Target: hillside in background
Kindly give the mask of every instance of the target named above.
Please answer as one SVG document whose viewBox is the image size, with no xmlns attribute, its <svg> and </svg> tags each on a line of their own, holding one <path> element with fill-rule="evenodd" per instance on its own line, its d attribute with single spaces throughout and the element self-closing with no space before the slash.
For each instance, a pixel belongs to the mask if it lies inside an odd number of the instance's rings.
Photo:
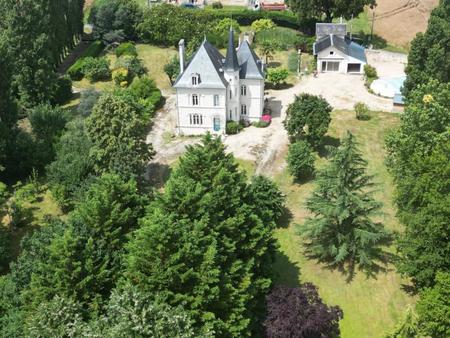
<svg viewBox="0 0 450 338">
<path fill-rule="evenodd" d="M 405 47 L 408 45 L 418 32 L 424 32 L 427 26 L 427 22 L 432 9 L 437 6 L 439 0 L 377 0 L 377 6 L 375 9 L 375 22 L 374 29 L 375 33 L 379 35 L 392 44 Z M 371 21 L 372 16 L 372 12 L 370 10 L 369 17 Z"/>
</svg>

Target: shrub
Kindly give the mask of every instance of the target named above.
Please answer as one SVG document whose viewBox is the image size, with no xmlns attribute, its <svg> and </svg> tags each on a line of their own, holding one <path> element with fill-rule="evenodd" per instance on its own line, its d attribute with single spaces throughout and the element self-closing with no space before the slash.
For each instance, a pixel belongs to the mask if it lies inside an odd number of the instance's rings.
<svg viewBox="0 0 450 338">
<path fill-rule="evenodd" d="M 267 81 L 268 81 L 276 88 L 277 88 L 283 83 L 284 83 L 287 78 L 289 74 L 288 70 L 284 68 L 269 68 L 267 72 Z"/>
<path fill-rule="evenodd" d="M 156 86 L 153 80 L 146 76 L 139 77 L 141 78 L 136 77 L 133 81 L 128 89 L 128 91 L 137 102 L 144 107 L 144 108 L 151 116 L 156 109 L 160 108 L 163 101 L 161 92 Z"/>
<path fill-rule="evenodd" d="M 134 44 L 130 42 L 126 42 L 121 44 L 116 48 L 115 53 L 118 58 L 124 55 L 138 56 L 137 52 L 136 48 Z"/>
<path fill-rule="evenodd" d="M 270 124 L 271 123 L 272 117 L 270 115 L 266 114 L 265 116 L 264 114 L 261 118 L 261 121 L 265 122 Z"/>
<path fill-rule="evenodd" d="M 69 76 L 65 75 L 67 76 L 62 76 L 58 78 L 56 82 L 53 100 L 54 103 L 61 105 L 65 103 L 71 99 L 72 97 L 72 82 Z"/>
<path fill-rule="evenodd" d="M 268 127 L 270 123 L 265 121 L 259 120 L 261 121 L 253 122 L 252 125 L 253 126 L 257 128 L 263 128 Z"/>
<path fill-rule="evenodd" d="M 226 124 L 226 134 L 231 135 L 239 133 L 242 129 L 242 127 L 238 122 L 234 121 L 228 121 Z"/>
<path fill-rule="evenodd" d="M 80 104 L 78 105 L 77 109 L 78 113 L 85 117 L 89 115 L 91 112 L 93 107 L 97 101 L 100 96 L 100 93 L 92 89 L 88 89 L 88 90 L 81 92 Z"/>
<path fill-rule="evenodd" d="M 129 73 L 128 69 L 127 69 L 123 67 L 119 67 L 119 68 L 113 70 L 112 74 L 112 78 L 116 85 L 123 87 L 124 87 L 128 86 L 129 78 L 130 73 Z"/>
<path fill-rule="evenodd" d="M 288 156 L 287 159 L 289 171 L 293 176 L 297 179 L 307 178 L 313 175 L 314 171 L 314 164 L 315 160 L 312 148 L 307 142 L 303 141 L 297 141 L 289 146 Z"/>
<path fill-rule="evenodd" d="M 214 2 L 212 4 L 212 8 L 215 9 L 222 9 L 223 7 L 222 3 L 219 1 Z"/>
<path fill-rule="evenodd" d="M 96 58 L 88 57 L 83 60 L 82 74 L 91 82 L 94 82 L 103 80 L 107 80 L 110 78 L 111 74 L 109 67 L 109 61 L 104 57 Z"/>
<path fill-rule="evenodd" d="M 140 59 L 134 56 L 128 55 L 123 55 L 115 62 L 114 69 L 123 68 L 127 69 L 129 73 L 129 79 L 131 80 L 136 76 L 140 76 L 145 74 L 146 73 L 146 69 Z"/>
<path fill-rule="evenodd" d="M 101 52 L 104 48 L 104 44 L 101 41 L 97 40 L 92 43 L 84 52 L 76 62 L 68 69 L 67 73 L 73 81 L 74 80 L 81 80 L 83 76 L 83 68 L 84 62 L 83 60 L 87 57 L 97 57 Z"/>
<path fill-rule="evenodd" d="M 375 70 L 377 69 L 372 66 L 367 64 L 364 67 L 365 86 L 370 87 L 371 83 L 375 80 L 378 79 L 377 71 Z"/>
<path fill-rule="evenodd" d="M 367 120 L 369 117 L 368 112 L 369 114 L 369 109 L 367 105 L 361 102 L 359 102 L 354 105 L 354 109 L 356 114 L 356 118 L 359 120 Z"/>
<path fill-rule="evenodd" d="M 252 30 L 256 33 L 266 30 L 274 29 L 275 25 L 271 19 L 257 19 L 259 20 L 255 20 L 251 25 Z"/>
</svg>

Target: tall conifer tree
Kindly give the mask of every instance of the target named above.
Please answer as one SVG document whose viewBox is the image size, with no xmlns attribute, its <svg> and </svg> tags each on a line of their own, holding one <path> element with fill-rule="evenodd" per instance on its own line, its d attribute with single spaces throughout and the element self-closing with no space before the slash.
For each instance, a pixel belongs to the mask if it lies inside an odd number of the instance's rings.
<svg viewBox="0 0 450 338">
<path fill-rule="evenodd" d="M 170 305 L 175 306 L 182 304 L 199 326 L 214 330 L 217 336 L 224 337 L 238 336 L 242 337 L 251 335 L 251 328 L 254 321 L 258 303 L 270 286 L 271 278 L 260 268 L 261 262 L 271 263 L 266 258 L 273 253 L 272 222 L 264 223 L 249 203 L 250 195 L 245 175 L 239 171 L 232 155 L 226 153 L 220 139 L 207 135 L 199 145 L 189 147 L 185 155 L 167 183 L 164 194 L 150 207 L 149 211 L 128 247 L 127 278 L 147 291 L 160 293 Z"/>
<path fill-rule="evenodd" d="M 348 132 L 340 147 L 336 151 L 329 165 L 318 174 L 317 186 L 312 195 L 307 201 L 307 207 L 313 215 L 300 228 L 303 234 L 308 240 L 307 249 L 310 254 L 331 265 L 342 269 L 352 277 L 356 266 L 368 274 L 372 274 L 382 267 L 379 262 L 384 260 L 385 256 L 381 246 L 389 237 L 388 233 L 380 223 L 373 221 L 372 216 L 378 212 L 382 204 L 373 199 L 373 191 L 369 190 L 373 185 L 371 181 L 372 177 L 365 173 L 367 162 L 361 157 L 352 133 Z"/>
</svg>

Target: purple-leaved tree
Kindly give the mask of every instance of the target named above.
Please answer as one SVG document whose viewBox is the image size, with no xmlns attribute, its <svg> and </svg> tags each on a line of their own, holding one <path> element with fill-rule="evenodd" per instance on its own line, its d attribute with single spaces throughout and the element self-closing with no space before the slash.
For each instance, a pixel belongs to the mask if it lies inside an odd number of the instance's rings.
<svg viewBox="0 0 450 338">
<path fill-rule="evenodd" d="M 331 338 L 339 336 L 339 321 L 344 316 L 342 311 L 338 306 L 330 307 L 323 303 L 317 292 L 317 288 L 312 283 L 306 283 L 298 287 L 293 288 L 284 286 L 275 287 L 270 294 L 266 296 L 267 316 L 264 325 L 267 338 Z"/>
</svg>

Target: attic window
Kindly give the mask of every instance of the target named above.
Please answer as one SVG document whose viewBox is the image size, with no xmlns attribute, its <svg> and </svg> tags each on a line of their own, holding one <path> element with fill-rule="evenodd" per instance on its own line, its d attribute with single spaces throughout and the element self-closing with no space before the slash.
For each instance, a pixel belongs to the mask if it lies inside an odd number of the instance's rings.
<svg viewBox="0 0 450 338">
<path fill-rule="evenodd" d="M 192 78 L 192 84 L 193 86 L 197 86 L 200 82 L 199 74 L 193 74 L 191 80 Z"/>
<path fill-rule="evenodd" d="M 334 55 L 334 51 L 330 51 L 330 55 Z"/>
</svg>

